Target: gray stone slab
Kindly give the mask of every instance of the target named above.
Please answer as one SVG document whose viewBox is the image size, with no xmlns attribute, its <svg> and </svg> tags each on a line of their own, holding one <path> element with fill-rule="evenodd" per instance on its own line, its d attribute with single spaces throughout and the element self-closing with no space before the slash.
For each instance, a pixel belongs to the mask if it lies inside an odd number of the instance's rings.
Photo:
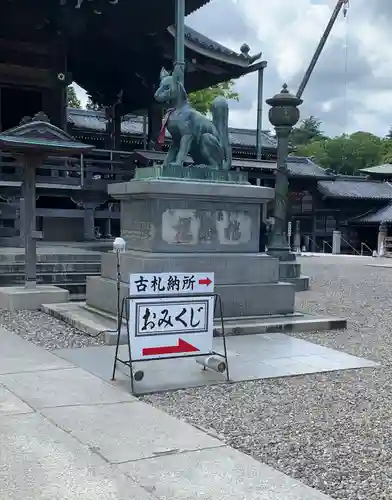
<svg viewBox="0 0 392 500">
<path fill-rule="evenodd" d="M 347 369 L 370 367 L 378 367 L 377 363 L 318 345 L 280 333 L 228 337 L 227 341 L 230 377 L 231 382 L 236 382 L 289 376 Z M 134 364 L 135 370 L 143 370 L 144 380 L 134 383 L 134 391 L 139 394 L 201 386 L 227 383 L 225 375 L 204 369 L 192 358 L 185 359 L 153 361 Z M 102 346 L 77 349 L 58 349 L 57 354 L 69 360 L 105 380 L 110 380 L 114 356 L 114 346 Z M 119 362 L 117 369 L 115 385 L 125 391 L 130 391 L 129 370 Z M 214 338 L 214 350 L 223 353 L 222 338 Z M 127 347 L 120 346 L 120 356 L 127 360 Z"/>
<path fill-rule="evenodd" d="M 103 459 L 43 417 L 37 414 L 0 418 L 0 441 L 1 445 L 0 460 L 0 500 L 154 500 L 154 498 L 127 476 L 107 465 Z"/>
<path fill-rule="evenodd" d="M 217 183 L 186 182 L 157 180 L 148 182 L 134 181 L 110 186 L 112 196 L 121 200 L 121 234 L 127 243 L 128 249 L 150 252 L 164 252 L 179 253 L 258 252 L 259 240 L 260 204 L 270 200 L 273 192 L 272 188 L 248 185 L 236 185 Z"/>
<path fill-rule="evenodd" d="M 161 180 L 151 181 L 132 181 L 121 183 L 109 184 L 108 191 L 110 195 L 121 200 L 133 197 L 142 199 L 146 197 L 150 198 L 176 195 L 180 197 L 199 197 L 203 199 L 214 199 L 218 197 L 229 198 L 236 202 L 246 200 L 259 203 L 272 200 L 274 196 L 274 189 L 262 186 L 215 183 L 185 182 Z"/>
<path fill-rule="evenodd" d="M 28 342 L 0 327 L 0 374 L 27 372 L 65 368 L 72 368 L 73 366 L 68 362 Z"/>
<path fill-rule="evenodd" d="M 117 463 L 148 458 L 167 453 L 175 453 L 193 450 L 222 446 L 222 442 L 171 416 L 162 411 L 142 402 L 134 402 L 132 403 L 122 403 L 97 406 L 79 406 L 45 409 L 41 412 L 57 425 L 91 448 L 98 449 L 100 454 L 111 463 Z"/>
<path fill-rule="evenodd" d="M 295 300 L 295 291 L 293 285 L 286 283 L 260 283 L 262 284 L 241 285 L 221 285 L 215 286 L 215 292 L 221 294 L 224 316 L 228 318 L 245 316 L 243 317 L 249 317 L 261 315 L 266 315 L 291 314 L 294 312 Z M 117 284 L 115 280 L 111 280 L 96 276 L 89 276 L 87 280 L 86 288 L 87 292 L 86 304 L 90 306 L 102 311 L 112 314 L 116 314 L 117 308 Z M 122 282 L 120 288 L 120 300 L 129 295 L 129 285 Z M 219 307 L 215 312 L 218 318 Z"/>
<path fill-rule="evenodd" d="M 228 447 L 181 454 L 122 464 L 120 468 L 141 485 L 150 491 L 154 491 L 154 495 L 161 500 L 241 500 L 332 500 L 318 491 L 308 487 L 296 480 Z"/>
<path fill-rule="evenodd" d="M 188 254 L 180 253 L 175 254 L 167 253 L 153 253 L 130 251 L 120 254 L 120 263 L 122 282 L 128 282 L 130 273 L 153 273 L 176 272 L 180 273 L 214 272 L 215 278 L 215 284 L 229 284 L 248 283 L 253 284 L 279 282 L 279 272 L 280 263 L 277 259 L 265 254 L 255 253 Z M 117 279 L 117 257 L 112 251 L 102 255 L 102 278 Z"/>
<path fill-rule="evenodd" d="M 225 331 L 227 336 L 238 336 L 277 332 L 286 332 L 290 333 L 297 332 L 345 329 L 347 325 L 347 320 L 337 317 L 326 317 L 306 314 L 298 312 L 290 315 L 259 316 L 248 318 L 229 318 L 225 320 Z M 117 319 L 115 315 L 98 310 L 81 302 L 72 302 L 63 304 L 43 305 L 42 310 L 48 314 L 60 320 L 92 335 L 105 331 L 105 343 L 113 346 L 117 341 Z M 220 320 L 216 318 L 214 324 L 214 331 L 220 335 L 221 331 Z M 126 330 L 124 326 L 120 338 L 120 344 L 126 344 Z"/>
<path fill-rule="evenodd" d="M 178 389 L 186 387 L 195 387 L 222 383 L 226 382 L 226 375 L 209 370 L 203 370 L 201 365 L 196 362 L 194 357 L 189 359 L 165 360 L 134 364 L 134 369 L 143 371 L 145 375 L 143 380 L 135 383 L 135 392 L 139 394 Z M 63 349 L 56 351 L 58 355 L 70 360 L 84 369 L 97 376 L 112 383 L 116 387 L 129 394 L 130 388 L 129 369 L 120 363 L 117 364 L 116 379 L 113 383 L 111 380 L 114 357 L 114 346 L 105 346 L 104 350 L 99 347 L 76 349 Z M 123 345 L 120 349 L 120 355 L 123 359 L 127 359 L 127 348 Z"/>
<path fill-rule="evenodd" d="M 22 286 L 18 286 L 0 287 L 0 310 L 7 310 L 11 311 L 23 309 L 28 310 L 38 310 L 42 304 L 59 303 L 67 302 L 69 298 L 69 291 L 55 286 L 41 285 L 37 285 L 37 288 L 28 289 Z"/>
<path fill-rule="evenodd" d="M 6 415 L 12 415 L 21 414 L 32 413 L 34 410 L 5 387 L 0 385 L 0 417 Z"/>
<path fill-rule="evenodd" d="M 137 401 L 132 396 L 116 389 L 106 382 L 79 368 L 72 369 L 40 371 L 32 373 L 23 373 L 0 376 L 0 383 L 4 385 L 36 409 L 47 407 L 88 404 L 99 404 Z"/>
</svg>

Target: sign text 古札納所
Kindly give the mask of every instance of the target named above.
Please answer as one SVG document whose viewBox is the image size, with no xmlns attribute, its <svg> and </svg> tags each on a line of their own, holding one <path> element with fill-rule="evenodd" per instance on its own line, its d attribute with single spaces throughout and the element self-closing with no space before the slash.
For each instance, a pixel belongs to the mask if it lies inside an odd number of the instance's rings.
<svg viewBox="0 0 392 500">
<path fill-rule="evenodd" d="M 130 274 L 130 296 L 153 295 L 176 295 L 202 293 L 212 293 L 214 290 L 214 273 L 160 273 L 156 274 L 150 273 Z"/>
</svg>

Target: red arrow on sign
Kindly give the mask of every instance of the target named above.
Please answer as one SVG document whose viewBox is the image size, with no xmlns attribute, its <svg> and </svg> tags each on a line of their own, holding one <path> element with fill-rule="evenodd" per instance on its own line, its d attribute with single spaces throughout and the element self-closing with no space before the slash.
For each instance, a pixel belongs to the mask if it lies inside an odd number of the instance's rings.
<svg viewBox="0 0 392 500">
<path fill-rule="evenodd" d="M 209 286 L 212 282 L 208 277 L 207 278 L 201 279 L 199 279 L 199 283 L 200 285 L 204 285 Z"/>
<path fill-rule="evenodd" d="M 179 337 L 177 345 L 170 346 L 154 347 L 146 348 L 142 349 L 142 356 L 149 356 L 171 354 L 178 354 L 191 352 L 195 352 L 199 351 L 199 349 L 180 338 Z"/>
</svg>

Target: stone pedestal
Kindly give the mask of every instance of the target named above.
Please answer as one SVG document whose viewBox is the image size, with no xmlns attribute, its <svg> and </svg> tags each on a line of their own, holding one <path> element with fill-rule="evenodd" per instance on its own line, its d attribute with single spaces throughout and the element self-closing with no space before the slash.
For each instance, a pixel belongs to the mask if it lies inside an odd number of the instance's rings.
<svg viewBox="0 0 392 500">
<path fill-rule="evenodd" d="M 332 242 L 332 253 L 335 254 L 340 254 L 341 252 L 341 232 L 336 230 L 333 231 Z"/>
<path fill-rule="evenodd" d="M 130 273 L 191 272 L 215 272 L 216 291 L 222 295 L 225 317 L 251 317 L 263 315 L 293 314 L 295 293 L 293 284 L 279 282 L 279 259 L 259 252 L 260 204 L 272 199 L 275 192 L 271 188 L 248 185 L 184 181 L 152 180 L 116 184 L 109 187 L 109 193 L 115 198 L 121 200 L 121 235 L 127 243 L 127 251 L 121 255 L 122 286 L 121 291 L 122 296 L 127 295 Z M 102 255 L 102 276 L 87 278 L 87 305 L 112 314 L 116 313 L 116 254 L 110 253 Z"/>
<path fill-rule="evenodd" d="M 0 287 L 0 310 L 7 310 L 12 311 L 21 309 L 28 310 L 39 310 L 43 304 L 50 304 L 63 303 L 67 302 L 69 298 L 69 291 L 55 286 L 45 286 L 39 285 L 31 288 L 26 286 L 24 287 Z"/>
</svg>

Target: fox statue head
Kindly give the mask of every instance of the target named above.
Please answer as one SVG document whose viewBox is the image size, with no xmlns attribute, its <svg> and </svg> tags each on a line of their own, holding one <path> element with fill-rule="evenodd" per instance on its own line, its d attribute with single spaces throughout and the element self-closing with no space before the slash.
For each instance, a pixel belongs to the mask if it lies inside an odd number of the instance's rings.
<svg viewBox="0 0 392 500">
<path fill-rule="evenodd" d="M 182 102 L 187 100 L 187 95 L 184 86 L 179 82 L 176 74 L 174 69 L 173 73 L 169 73 L 165 68 L 162 68 L 160 75 L 160 84 L 154 95 L 155 100 L 160 103 L 172 104 L 178 102 Z"/>
</svg>

